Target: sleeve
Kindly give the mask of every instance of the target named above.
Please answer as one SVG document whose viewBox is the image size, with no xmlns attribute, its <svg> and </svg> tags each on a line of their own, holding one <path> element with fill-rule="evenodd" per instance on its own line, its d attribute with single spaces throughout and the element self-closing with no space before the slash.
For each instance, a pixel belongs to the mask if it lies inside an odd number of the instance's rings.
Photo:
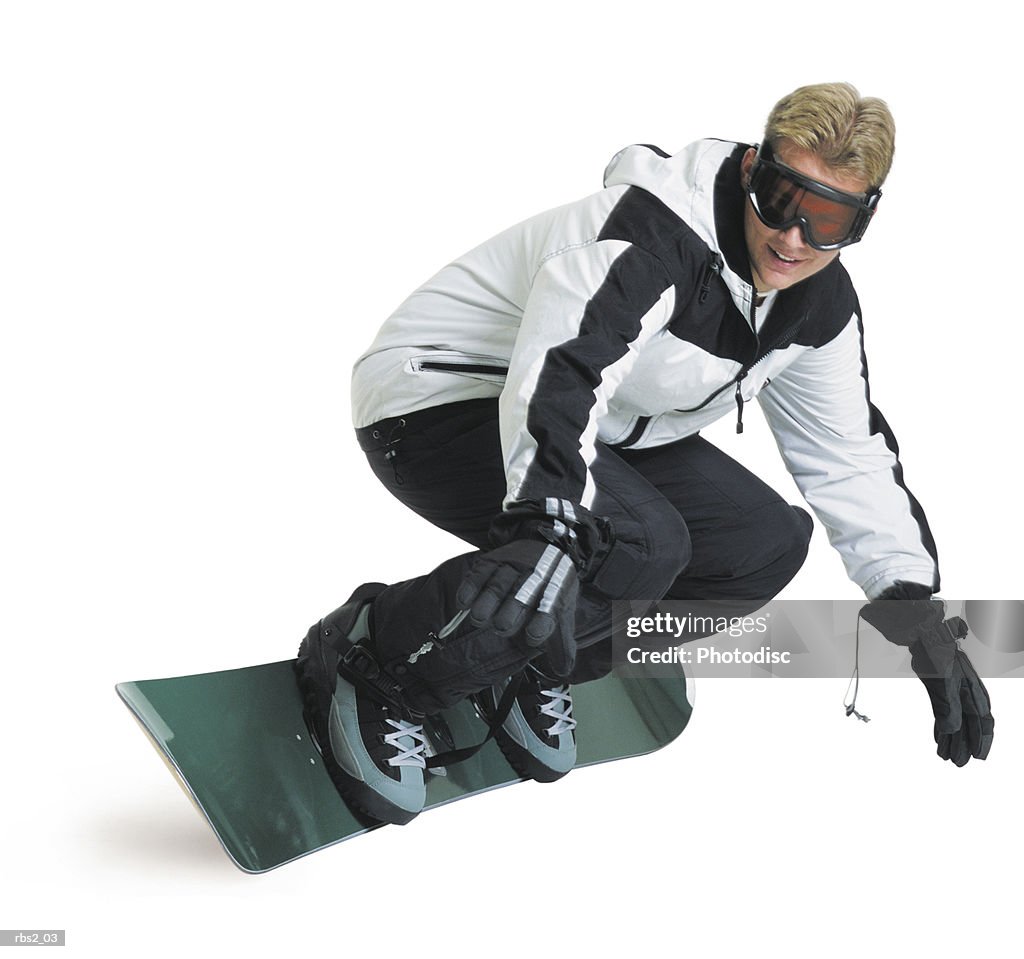
<svg viewBox="0 0 1024 959">
<path fill-rule="evenodd" d="M 840 552 L 849 576 L 873 599 L 899 580 L 927 585 L 935 592 L 940 587 L 936 547 L 922 508 L 904 482 L 897 442 L 882 414 L 871 404 L 860 316 L 855 312 L 837 337 L 822 347 L 812 348 L 779 375 L 758 396 L 787 467 L 807 501 L 825 527 L 832 545 Z"/>
<path fill-rule="evenodd" d="M 596 490 L 591 473 L 599 422 L 607 411 L 609 398 L 627 374 L 644 342 L 666 323 L 673 310 L 674 289 L 660 260 L 642 249 L 622 240 L 600 240 L 548 257 L 533 280 L 499 405 L 500 429 L 508 486 L 505 508 L 518 501 L 543 502 L 551 498 L 590 508 Z"/>
</svg>

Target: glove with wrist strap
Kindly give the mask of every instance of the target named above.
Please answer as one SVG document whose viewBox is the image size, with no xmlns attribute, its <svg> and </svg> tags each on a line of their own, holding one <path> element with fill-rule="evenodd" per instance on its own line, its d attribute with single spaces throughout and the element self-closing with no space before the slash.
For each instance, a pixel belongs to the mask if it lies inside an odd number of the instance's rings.
<svg viewBox="0 0 1024 959">
<path fill-rule="evenodd" d="M 467 610 L 474 626 L 490 626 L 501 636 L 520 636 L 529 648 L 544 649 L 549 667 L 561 678 L 570 674 L 575 661 L 574 619 L 580 579 L 589 572 L 601 543 L 607 538 L 607 526 L 583 508 L 566 500 L 549 498 L 542 503 L 514 502 L 493 522 L 490 537 L 496 547 L 479 558 L 461 582 L 456 595 L 457 605 Z"/>
<path fill-rule="evenodd" d="M 959 641 L 969 633 L 967 623 L 960 617 L 945 618 L 945 605 L 941 600 L 930 598 L 931 590 L 918 584 L 897 582 L 877 599 L 862 608 L 860 615 L 892 643 L 910 648 L 912 668 L 925 687 L 935 716 L 934 733 L 938 755 L 958 766 L 964 766 L 971 758 L 986 759 L 992 744 L 994 724 L 988 692 L 966 654 L 959 648 Z"/>
</svg>

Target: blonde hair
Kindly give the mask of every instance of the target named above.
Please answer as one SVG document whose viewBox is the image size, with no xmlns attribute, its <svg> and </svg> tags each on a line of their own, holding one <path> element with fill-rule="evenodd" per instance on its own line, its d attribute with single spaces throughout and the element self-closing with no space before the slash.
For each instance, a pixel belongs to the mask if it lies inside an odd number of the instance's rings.
<svg viewBox="0 0 1024 959">
<path fill-rule="evenodd" d="M 865 179 L 872 188 L 880 187 L 891 167 L 895 143 L 895 123 L 885 102 L 877 98 L 862 98 L 856 88 L 848 83 L 828 83 L 803 86 L 778 101 L 767 119 L 764 139 L 774 150 L 783 138 L 814 153 L 832 169 Z"/>
</svg>

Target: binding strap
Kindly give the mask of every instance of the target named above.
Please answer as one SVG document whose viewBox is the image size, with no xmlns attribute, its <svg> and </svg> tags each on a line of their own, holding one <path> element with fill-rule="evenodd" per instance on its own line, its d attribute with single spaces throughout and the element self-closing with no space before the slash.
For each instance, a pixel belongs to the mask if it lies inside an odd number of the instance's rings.
<svg viewBox="0 0 1024 959">
<path fill-rule="evenodd" d="M 519 672 L 511 679 L 502 696 L 493 715 L 489 721 L 487 736 L 479 743 L 471 746 L 454 749 L 444 753 L 429 757 L 426 762 L 428 769 L 464 761 L 474 755 L 493 738 L 498 728 L 500 728 L 511 711 L 523 679 L 523 672 Z"/>
</svg>

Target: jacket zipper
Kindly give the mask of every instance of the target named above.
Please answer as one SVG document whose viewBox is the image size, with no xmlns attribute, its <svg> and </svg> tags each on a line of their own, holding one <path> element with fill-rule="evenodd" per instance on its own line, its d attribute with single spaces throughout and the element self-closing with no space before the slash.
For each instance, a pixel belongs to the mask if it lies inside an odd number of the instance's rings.
<svg viewBox="0 0 1024 959">
<path fill-rule="evenodd" d="M 508 366 L 499 362 L 492 363 L 468 362 L 450 362 L 426 360 L 418 362 L 417 366 L 420 371 L 432 371 L 462 373 L 491 374 L 495 375 L 508 373 Z"/>
<path fill-rule="evenodd" d="M 744 403 L 744 399 L 741 392 L 741 382 L 747 375 L 746 371 L 742 371 L 736 380 L 736 386 L 735 397 L 737 405 L 737 413 L 736 434 L 743 434 L 743 424 L 742 420 Z"/>
<path fill-rule="evenodd" d="M 717 253 L 712 252 L 709 257 L 709 260 L 703 274 L 698 296 L 698 302 L 702 304 L 706 301 L 710 292 L 711 285 L 715 277 L 720 274 L 722 267 L 721 259 Z"/>
<path fill-rule="evenodd" d="M 801 316 L 785 331 L 781 339 L 761 355 L 760 350 L 760 336 L 754 332 L 756 350 L 754 360 L 743 366 L 734 378 L 712 392 L 705 400 L 695 407 L 675 410 L 675 412 L 691 413 L 699 411 L 705 407 L 723 392 L 731 387 L 735 386 L 735 398 L 737 406 L 737 421 L 736 430 L 737 434 L 743 434 L 743 424 L 742 420 L 744 401 L 741 391 L 741 382 L 755 365 L 766 358 L 775 351 L 786 348 L 791 343 L 805 318 Z M 752 299 L 750 308 L 751 314 L 750 322 L 753 330 L 754 318 L 754 302 Z"/>
</svg>

